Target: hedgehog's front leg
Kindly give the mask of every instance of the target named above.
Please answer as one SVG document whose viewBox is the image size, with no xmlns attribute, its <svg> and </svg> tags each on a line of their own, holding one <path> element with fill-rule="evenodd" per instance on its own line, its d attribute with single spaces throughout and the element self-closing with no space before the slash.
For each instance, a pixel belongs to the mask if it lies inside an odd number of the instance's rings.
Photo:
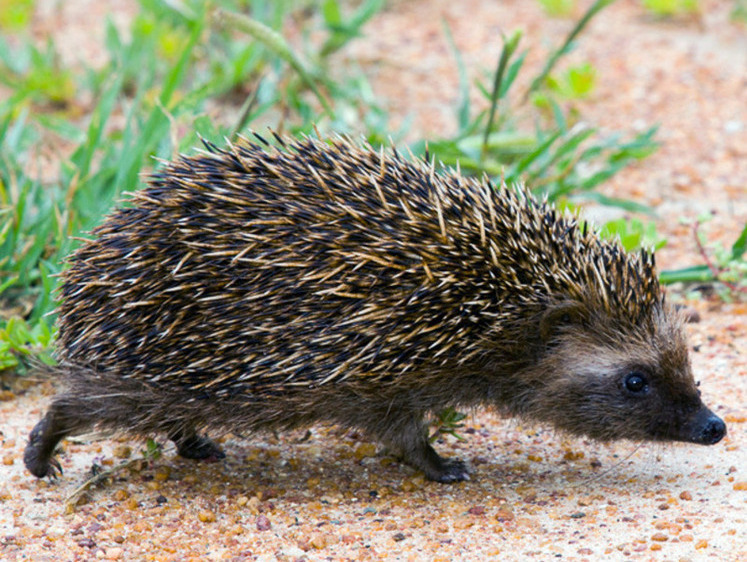
<svg viewBox="0 0 747 562">
<path fill-rule="evenodd" d="M 181 427 L 170 432 L 169 437 L 177 447 L 178 453 L 181 457 L 186 458 L 199 460 L 210 459 L 222 459 L 226 456 L 222 449 L 213 441 L 208 437 L 204 435 L 199 435 L 194 428 Z"/>
<path fill-rule="evenodd" d="M 429 443 L 427 427 L 420 416 L 411 415 L 396 421 L 388 420 L 391 424 L 380 437 L 387 445 L 402 456 L 403 460 L 412 466 L 423 471 L 427 478 L 438 482 L 447 483 L 469 480 L 469 472 L 465 463 L 458 459 L 446 459 L 440 456 Z"/>
</svg>

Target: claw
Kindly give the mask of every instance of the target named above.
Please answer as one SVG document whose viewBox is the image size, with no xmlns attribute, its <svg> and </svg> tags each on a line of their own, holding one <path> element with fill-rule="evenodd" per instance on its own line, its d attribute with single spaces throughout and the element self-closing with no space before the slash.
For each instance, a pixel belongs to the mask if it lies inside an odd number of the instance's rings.
<svg viewBox="0 0 747 562">
<path fill-rule="evenodd" d="M 49 465 L 47 473 L 47 476 L 53 479 L 57 479 L 63 475 L 63 470 L 59 461 L 55 458 L 51 458 L 49 461 Z"/>
<path fill-rule="evenodd" d="M 466 463 L 460 460 L 450 460 L 445 461 L 441 471 L 434 480 L 443 483 L 451 483 L 465 481 L 469 481 L 470 478 Z"/>
</svg>

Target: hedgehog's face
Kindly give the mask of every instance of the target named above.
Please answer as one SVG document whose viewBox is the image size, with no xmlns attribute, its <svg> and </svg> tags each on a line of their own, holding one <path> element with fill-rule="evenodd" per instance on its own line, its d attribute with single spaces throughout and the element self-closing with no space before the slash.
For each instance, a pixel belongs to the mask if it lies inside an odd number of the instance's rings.
<svg viewBox="0 0 747 562">
<path fill-rule="evenodd" d="M 642 326 L 636 326 L 590 310 L 576 304 L 565 304 L 551 310 L 543 317 L 540 328 L 544 349 L 537 366 L 545 377 L 536 379 L 538 385 L 536 411 L 528 412 L 574 434 L 580 434 L 603 440 L 626 439 L 641 440 L 673 440 L 714 445 L 726 434 L 725 424 L 703 404 L 691 371 L 683 329 L 674 312 L 668 309 L 660 310 Z"/>
</svg>

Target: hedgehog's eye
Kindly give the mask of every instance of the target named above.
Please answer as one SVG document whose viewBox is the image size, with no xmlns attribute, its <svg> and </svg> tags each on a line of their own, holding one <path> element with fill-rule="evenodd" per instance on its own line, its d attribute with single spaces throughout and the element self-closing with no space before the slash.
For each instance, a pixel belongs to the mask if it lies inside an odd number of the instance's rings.
<svg viewBox="0 0 747 562">
<path fill-rule="evenodd" d="M 645 374 L 640 371 L 632 371 L 625 376 L 624 383 L 626 390 L 631 393 L 639 395 L 647 393 L 649 389 L 648 379 Z"/>
</svg>

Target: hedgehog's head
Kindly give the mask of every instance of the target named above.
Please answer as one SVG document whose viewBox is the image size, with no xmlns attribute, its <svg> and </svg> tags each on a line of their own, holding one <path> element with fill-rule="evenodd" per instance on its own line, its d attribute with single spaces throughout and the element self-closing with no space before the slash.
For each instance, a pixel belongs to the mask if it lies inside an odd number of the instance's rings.
<svg viewBox="0 0 747 562">
<path fill-rule="evenodd" d="M 661 302 L 656 302 L 644 317 L 634 321 L 624 315 L 610 313 L 598 302 L 567 301 L 548 306 L 539 319 L 539 352 L 531 373 L 533 391 L 526 403 L 525 415 L 553 423 L 559 429 L 601 440 L 619 439 L 681 441 L 703 444 L 715 444 L 726 434 L 725 423 L 704 405 L 692 374 L 683 325 L 675 310 Z"/>
</svg>

